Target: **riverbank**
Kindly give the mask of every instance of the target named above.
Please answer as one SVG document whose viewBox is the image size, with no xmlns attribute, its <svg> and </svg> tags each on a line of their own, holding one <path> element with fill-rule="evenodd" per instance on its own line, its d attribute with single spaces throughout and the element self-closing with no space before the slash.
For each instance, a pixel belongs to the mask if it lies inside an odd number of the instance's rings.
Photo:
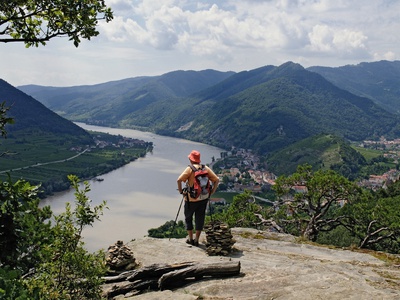
<svg viewBox="0 0 400 300">
<path fill-rule="evenodd" d="M 88 195 L 93 205 L 98 205 L 105 199 L 108 208 L 100 218 L 100 222 L 95 222 L 92 227 L 84 229 L 84 238 L 85 246 L 90 252 L 105 248 L 119 240 L 129 241 L 147 235 L 150 228 L 157 228 L 166 222 L 175 219 L 182 196 L 178 193 L 176 180 L 181 173 L 188 164 L 188 154 L 194 149 L 200 151 L 202 162 L 206 164 L 212 161 L 212 157 L 219 157 L 222 149 L 207 145 L 186 140 L 157 135 L 153 133 L 122 129 L 102 127 L 83 124 L 77 124 L 87 130 L 107 133 L 118 136 L 133 138 L 153 143 L 154 147 L 152 151 L 148 152 L 145 157 L 141 157 L 119 168 L 102 175 L 103 181 L 90 180 L 90 191 Z M 68 190 L 42 200 L 40 205 L 49 205 L 55 214 L 64 211 L 66 202 L 73 203 L 75 198 L 73 190 Z M 183 209 L 177 219 L 183 219 Z"/>
<path fill-rule="evenodd" d="M 7 180 L 7 174 L 10 174 L 12 180 L 23 178 L 32 184 L 41 186 L 39 197 L 43 199 L 50 195 L 67 190 L 71 186 L 66 176 L 72 174 L 77 176 L 82 180 L 89 180 L 105 174 L 132 162 L 141 157 L 145 157 L 147 153 L 153 150 L 153 143 L 147 141 L 99 132 L 91 132 L 93 139 L 93 144 L 84 146 L 75 146 L 62 152 L 55 144 L 54 149 L 44 149 L 39 145 L 29 153 L 29 158 L 19 154 L 19 160 L 13 159 L 13 163 L 4 163 L 2 167 L 10 169 L 0 170 L 0 179 Z"/>
</svg>

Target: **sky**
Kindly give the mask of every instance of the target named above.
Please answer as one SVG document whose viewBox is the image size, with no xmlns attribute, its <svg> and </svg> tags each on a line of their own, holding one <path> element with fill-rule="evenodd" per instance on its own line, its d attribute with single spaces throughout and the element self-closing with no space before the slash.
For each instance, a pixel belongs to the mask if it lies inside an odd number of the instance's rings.
<svg viewBox="0 0 400 300">
<path fill-rule="evenodd" d="M 268 65 L 278 66 L 288 61 L 299 63 L 304 67 L 317 66 L 337 67 L 381 60 L 397 61 L 400 57 L 400 0 L 236 0 L 214 1 L 170 0 L 106 0 L 106 4 L 113 9 L 114 19 L 110 23 L 100 22 L 98 27 L 100 34 L 89 41 L 83 40 L 77 49 L 68 38 L 54 38 L 44 46 L 28 48 L 22 43 L 0 43 L 0 78 L 15 86 L 30 84 L 49 86 L 66 86 L 89 85 L 140 76 L 155 76 L 178 70 L 202 70 L 209 69 L 240 72 Z"/>
</svg>

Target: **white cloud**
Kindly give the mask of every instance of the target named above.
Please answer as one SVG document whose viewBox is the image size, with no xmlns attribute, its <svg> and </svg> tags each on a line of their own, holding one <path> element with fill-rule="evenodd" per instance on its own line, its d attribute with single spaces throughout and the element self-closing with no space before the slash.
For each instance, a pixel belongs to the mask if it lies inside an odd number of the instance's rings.
<svg viewBox="0 0 400 300">
<path fill-rule="evenodd" d="M 365 42 L 367 41 L 367 37 L 363 33 L 358 31 L 354 31 L 347 29 L 334 29 L 326 25 L 316 25 L 309 34 L 310 46 L 309 45 L 310 50 L 314 52 L 318 52 L 328 54 L 334 54 L 341 57 L 351 57 L 355 55 L 362 55 L 362 57 L 367 57 L 367 48 Z"/>
<path fill-rule="evenodd" d="M 123 42 L 127 40 L 126 27 L 126 23 L 121 16 L 116 16 L 111 23 L 100 23 L 99 27 L 101 28 L 102 32 L 110 41 L 115 42 Z"/>
<path fill-rule="evenodd" d="M 15 58 L 1 61 L 0 77 L 11 77 L 13 82 L 35 83 L 46 84 L 45 79 L 60 85 L 94 82 L 102 80 L 144 75 L 157 75 L 177 69 L 204 69 L 209 68 L 239 71 L 258 67 L 268 64 L 278 65 L 290 60 L 301 63 L 305 67 L 312 65 L 324 65 L 337 66 L 364 61 L 399 58 L 400 47 L 397 38 L 400 27 L 400 1 L 376 0 L 372 1 L 356 0 L 231 0 L 221 1 L 165 0 L 161 1 L 147 0 L 106 0 L 107 5 L 111 6 L 114 12 L 114 20 L 109 23 L 101 22 L 99 27 L 100 35 L 89 42 L 84 42 L 76 49 L 65 39 L 50 41 L 46 47 L 26 51 L 23 45 L 0 45 L 0 56 Z M 94 56 L 98 57 L 96 61 L 102 61 L 101 65 L 92 66 Z M 38 76 L 41 71 L 46 74 L 61 74 L 56 76 Z M 100 66 L 104 68 L 104 72 L 99 71 Z M 47 62 L 40 65 L 39 61 Z"/>
<path fill-rule="evenodd" d="M 387 60 L 391 61 L 396 60 L 399 58 L 394 52 L 390 51 L 380 54 L 381 53 L 374 53 L 374 60 L 378 61 L 381 60 Z"/>
</svg>

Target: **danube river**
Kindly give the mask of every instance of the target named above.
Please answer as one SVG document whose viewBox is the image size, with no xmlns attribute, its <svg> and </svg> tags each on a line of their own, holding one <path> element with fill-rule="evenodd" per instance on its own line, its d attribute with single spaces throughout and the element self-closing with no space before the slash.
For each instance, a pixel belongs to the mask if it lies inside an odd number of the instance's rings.
<svg viewBox="0 0 400 300">
<path fill-rule="evenodd" d="M 107 200 L 107 207 L 100 221 L 95 221 L 94 225 L 84 230 L 84 240 L 87 250 L 94 251 L 102 248 L 106 248 L 120 239 L 125 243 L 133 239 L 145 236 L 149 228 L 159 227 L 167 221 L 175 219 L 182 197 L 177 191 L 177 178 L 189 162 L 187 156 L 193 150 L 200 150 L 202 163 L 206 164 L 212 162 L 212 157 L 219 158 L 222 149 L 207 145 L 186 140 L 162 136 L 151 133 L 133 130 L 102 127 L 78 123 L 76 124 L 87 130 L 102 132 L 145 140 L 154 144 L 153 151 L 131 163 L 101 176 L 105 181 L 89 181 L 91 189 L 88 195 L 93 205 L 97 205 L 103 200 Z M 50 205 L 55 214 L 65 211 L 65 202 L 74 203 L 74 190 L 69 190 L 44 199 L 41 205 Z M 183 209 L 181 209 L 178 220 L 183 219 Z"/>
</svg>

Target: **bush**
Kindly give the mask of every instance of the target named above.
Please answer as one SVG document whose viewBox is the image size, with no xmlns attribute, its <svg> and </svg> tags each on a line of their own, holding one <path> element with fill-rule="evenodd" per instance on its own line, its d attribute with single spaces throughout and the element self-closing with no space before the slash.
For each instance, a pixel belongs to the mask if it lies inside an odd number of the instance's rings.
<svg viewBox="0 0 400 300">
<path fill-rule="evenodd" d="M 58 216 L 53 216 L 54 220 L 53 226 L 48 222 L 52 214 L 48 206 L 42 209 L 38 208 L 39 200 L 37 196 L 38 186 L 31 186 L 28 182 L 20 180 L 15 183 L 10 181 L 0 183 L 0 299 L 20 300 L 29 299 L 74 299 L 78 300 L 91 299 L 101 299 L 101 277 L 105 274 L 106 268 L 104 252 L 88 253 L 82 241 L 82 230 L 100 217 L 106 204 L 104 200 L 99 206 L 90 207 L 90 201 L 86 195 L 91 189 L 86 181 L 82 190 L 79 189 L 79 181 L 77 177 L 70 175 L 69 179 L 75 189 L 76 202 L 74 211 L 69 203 L 66 204 L 66 211 Z"/>
<path fill-rule="evenodd" d="M 175 221 L 171 220 L 172 221 L 168 221 L 164 224 L 157 228 L 153 228 L 148 230 L 148 233 L 149 237 L 158 238 L 182 238 L 186 237 L 187 233 L 184 223 L 181 220 L 174 226 Z"/>
</svg>

